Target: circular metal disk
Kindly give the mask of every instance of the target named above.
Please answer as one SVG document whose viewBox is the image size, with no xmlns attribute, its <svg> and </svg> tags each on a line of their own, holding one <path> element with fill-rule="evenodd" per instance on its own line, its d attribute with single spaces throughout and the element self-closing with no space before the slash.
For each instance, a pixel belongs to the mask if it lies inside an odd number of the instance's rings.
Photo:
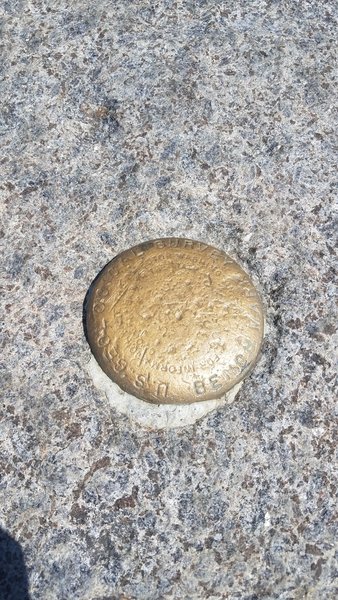
<svg viewBox="0 0 338 600">
<path fill-rule="evenodd" d="M 86 305 L 86 324 L 88 340 L 95 358 L 105 373 L 125 391 L 152 403 L 188 403 L 218 398 L 246 376 L 257 360 L 263 336 L 264 320 L 261 300 L 249 277 L 236 262 L 223 252 L 203 243 L 181 238 L 166 238 L 146 242 L 121 253 L 105 266 L 94 281 L 88 293 Z"/>
</svg>

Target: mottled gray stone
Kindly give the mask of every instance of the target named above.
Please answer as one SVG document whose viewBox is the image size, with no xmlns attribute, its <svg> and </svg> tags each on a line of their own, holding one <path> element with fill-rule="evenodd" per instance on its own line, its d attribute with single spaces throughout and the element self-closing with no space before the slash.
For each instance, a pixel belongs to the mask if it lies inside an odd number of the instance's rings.
<svg viewBox="0 0 338 600">
<path fill-rule="evenodd" d="M 100 0 L 2 2 L 1 125 L 1 194 L 5 209 L 3 225 L 3 262 L 5 278 L 0 455 L 0 523 L 23 548 L 33 600 L 205 600 L 327 600 L 335 598 L 335 500 L 334 427 L 335 271 L 333 202 L 335 170 L 334 136 L 336 4 L 330 0 L 314 2 L 228 1 L 137 2 Z M 116 253 L 146 239 L 170 235 L 196 238 L 224 249 L 251 273 L 265 300 L 268 330 L 261 360 L 232 405 L 222 407 L 192 426 L 176 430 L 147 431 L 113 410 L 85 372 L 91 354 L 82 331 L 82 305 L 87 288 L 97 273 Z"/>
</svg>

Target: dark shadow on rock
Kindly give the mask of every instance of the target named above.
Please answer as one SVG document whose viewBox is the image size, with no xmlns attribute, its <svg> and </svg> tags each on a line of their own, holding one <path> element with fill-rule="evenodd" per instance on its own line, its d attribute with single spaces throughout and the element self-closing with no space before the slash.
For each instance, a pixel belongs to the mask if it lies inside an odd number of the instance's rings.
<svg viewBox="0 0 338 600">
<path fill-rule="evenodd" d="M 0 528 L 0 600 L 30 600 L 28 589 L 28 579 L 27 572 L 24 560 L 23 552 L 19 543 L 14 540 L 7 532 Z"/>
</svg>

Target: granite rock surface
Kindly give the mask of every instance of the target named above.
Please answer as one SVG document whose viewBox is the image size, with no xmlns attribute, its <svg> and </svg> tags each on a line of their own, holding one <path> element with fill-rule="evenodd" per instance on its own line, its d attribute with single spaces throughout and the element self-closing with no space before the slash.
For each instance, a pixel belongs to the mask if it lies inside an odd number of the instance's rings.
<svg viewBox="0 0 338 600">
<path fill-rule="evenodd" d="M 32 600 L 332 600 L 337 596 L 335 546 L 336 477 L 334 424 L 335 322 L 334 180 L 335 176 L 334 133 L 336 4 L 331 0 L 305 1 L 129 1 L 4 0 L 2 4 L 1 115 L 1 195 L 3 208 L 4 326 L 1 365 L 0 445 L 0 524 L 23 549 Z M 264 299 L 268 329 L 261 359 L 232 404 L 218 409 L 191 426 L 169 431 L 145 429 L 112 409 L 85 371 L 91 353 L 82 330 L 82 304 L 89 285 L 99 270 L 117 253 L 143 240 L 166 236 L 183 236 L 201 240 L 228 251 L 251 274 Z"/>
</svg>

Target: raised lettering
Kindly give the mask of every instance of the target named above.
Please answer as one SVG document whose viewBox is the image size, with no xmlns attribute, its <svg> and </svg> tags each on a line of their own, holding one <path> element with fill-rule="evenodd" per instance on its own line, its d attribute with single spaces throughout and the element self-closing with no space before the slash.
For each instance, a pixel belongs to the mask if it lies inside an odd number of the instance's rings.
<svg viewBox="0 0 338 600">
<path fill-rule="evenodd" d="M 213 376 L 209 377 L 209 381 L 211 385 L 211 386 L 214 390 L 218 390 L 222 388 L 222 384 L 219 382 L 219 378 L 218 375 L 211 375 Z"/>
<path fill-rule="evenodd" d="M 134 384 L 136 388 L 144 388 L 146 384 L 146 376 L 141 374 L 138 374 Z"/>
<path fill-rule="evenodd" d="M 181 247 L 185 248 L 190 247 L 188 248 L 193 248 L 194 246 L 194 241 L 190 240 L 186 240 L 184 239 L 182 240 L 181 241 Z"/>
<path fill-rule="evenodd" d="M 112 363 L 112 367 L 114 371 L 120 373 L 126 368 L 127 364 L 125 360 L 123 359 L 117 359 Z"/>
<path fill-rule="evenodd" d="M 196 394 L 201 395 L 205 393 L 206 391 L 204 382 L 202 380 L 198 380 L 194 382 L 194 387 Z"/>
<path fill-rule="evenodd" d="M 245 357 L 242 355 L 240 354 L 235 357 L 235 361 L 236 365 L 237 365 L 242 368 L 244 365 L 246 361 L 245 362 Z"/>
<path fill-rule="evenodd" d="M 99 300 L 93 304 L 93 312 L 100 313 L 104 312 L 105 308 L 104 301 Z"/>
<path fill-rule="evenodd" d="M 160 398 L 166 398 L 168 393 L 169 385 L 168 383 L 159 383 L 157 387 L 157 397 Z"/>
</svg>

